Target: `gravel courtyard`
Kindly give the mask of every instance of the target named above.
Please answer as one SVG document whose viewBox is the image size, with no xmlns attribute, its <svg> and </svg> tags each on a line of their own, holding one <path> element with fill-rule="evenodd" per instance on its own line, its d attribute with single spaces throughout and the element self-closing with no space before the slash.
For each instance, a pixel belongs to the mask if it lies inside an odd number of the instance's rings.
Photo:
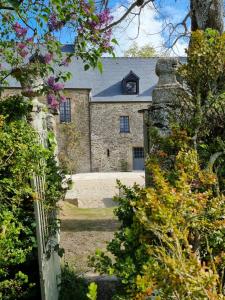
<svg viewBox="0 0 225 300">
<path fill-rule="evenodd" d="M 68 191 L 66 199 L 62 204 L 60 217 L 61 221 L 61 232 L 60 237 L 61 241 L 61 245 L 65 250 L 65 260 L 75 267 L 79 273 L 93 272 L 87 265 L 87 259 L 89 255 L 93 255 L 96 249 L 106 249 L 106 243 L 112 239 L 115 231 L 119 227 L 119 223 L 113 213 L 115 205 L 112 200 L 113 196 L 119 193 L 116 183 L 116 179 L 129 186 L 132 186 L 135 182 L 141 185 L 144 185 L 144 172 L 126 172 L 122 173 L 97 173 L 77 174 L 72 176 L 73 182 L 74 182 L 72 190 Z M 78 199 L 78 206 L 77 208 L 74 201 L 69 201 L 74 199 Z"/>
</svg>

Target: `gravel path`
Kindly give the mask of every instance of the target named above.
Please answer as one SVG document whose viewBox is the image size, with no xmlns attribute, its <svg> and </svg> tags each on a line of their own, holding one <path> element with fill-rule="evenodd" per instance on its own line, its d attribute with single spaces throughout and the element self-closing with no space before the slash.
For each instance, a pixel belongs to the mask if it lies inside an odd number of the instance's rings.
<svg viewBox="0 0 225 300">
<path fill-rule="evenodd" d="M 129 172 L 95 173 L 84 173 L 72 175 L 73 186 L 71 190 L 67 190 L 66 199 L 72 201 L 70 202 L 78 203 L 78 207 L 83 208 L 98 208 L 111 207 L 116 205 L 112 200 L 113 196 L 118 195 L 119 192 L 116 181 L 119 180 L 124 184 L 128 186 L 133 186 L 134 182 L 142 186 L 144 185 L 145 177 L 143 171 Z"/>
<path fill-rule="evenodd" d="M 61 219 L 61 233 L 60 235 L 61 245 L 65 250 L 65 260 L 71 265 L 80 273 L 93 272 L 93 270 L 87 266 L 87 259 L 89 255 L 93 255 L 96 249 L 105 250 L 107 241 L 110 241 L 113 237 L 115 230 L 120 225 L 113 214 L 113 208 L 97 209 L 80 209 L 69 203 L 65 202 L 62 204 Z"/>
</svg>

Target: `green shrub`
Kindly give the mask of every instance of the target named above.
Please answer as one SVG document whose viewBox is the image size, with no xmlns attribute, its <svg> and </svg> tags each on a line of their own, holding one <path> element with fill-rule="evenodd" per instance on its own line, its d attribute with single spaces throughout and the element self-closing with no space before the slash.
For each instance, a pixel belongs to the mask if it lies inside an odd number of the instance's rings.
<svg viewBox="0 0 225 300">
<path fill-rule="evenodd" d="M 56 210 L 57 206 L 57 201 L 62 197 L 61 176 L 54 160 L 53 145 L 49 145 L 50 149 L 44 149 L 38 142 L 37 134 L 27 121 L 30 111 L 30 103 L 17 96 L 13 96 L 4 101 L 0 102 L 0 299 L 14 300 L 17 299 L 40 299 L 39 278 L 37 251 L 35 220 L 33 203 L 36 198 L 36 195 L 32 187 L 31 182 L 35 173 L 41 176 L 45 171 L 46 185 L 46 201 L 45 205 L 46 211 Z M 53 235 L 58 228 L 58 222 L 55 218 L 54 213 L 51 223 L 50 231 Z M 41 166 L 39 161 L 45 159 L 46 165 L 44 169 Z"/>
<path fill-rule="evenodd" d="M 66 264 L 62 267 L 61 280 L 61 287 L 59 299 L 62 300 L 87 300 L 88 286 L 88 284 L 83 277 L 79 276 L 73 268 L 72 268 L 67 264 Z"/>
</svg>

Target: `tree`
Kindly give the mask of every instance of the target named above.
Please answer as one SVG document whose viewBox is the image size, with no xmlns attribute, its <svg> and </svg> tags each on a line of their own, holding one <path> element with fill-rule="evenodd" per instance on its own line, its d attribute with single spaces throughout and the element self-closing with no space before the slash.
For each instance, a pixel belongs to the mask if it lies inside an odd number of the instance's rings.
<svg viewBox="0 0 225 300">
<path fill-rule="evenodd" d="M 191 0 L 190 6 L 191 24 L 191 30 L 194 31 L 198 29 L 203 30 L 207 28 L 211 28 L 217 30 L 221 33 L 223 32 L 223 17 L 224 5 L 223 0 L 207 0 L 203 1 L 199 0 Z"/>
<path fill-rule="evenodd" d="M 12 300 L 17 299 L 40 299 L 40 295 L 36 294 L 35 287 L 39 287 L 37 256 L 37 244 L 36 240 L 34 210 L 33 203 L 38 197 L 31 184 L 34 174 L 44 174 L 45 179 L 42 186 L 45 190 L 45 198 L 44 208 L 48 215 L 48 237 L 54 234 L 58 227 L 58 221 L 55 217 L 55 211 L 63 193 L 61 183 L 61 173 L 55 161 L 54 151 L 55 145 L 53 136 L 49 133 L 47 141 L 49 148 L 45 148 L 37 142 L 40 138 L 29 123 L 32 106 L 31 100 L 35 96 L 45 96 L 50 106 L 56 108 L 65 98 L 63 94 L 64 83 L 71 75 L 67 72 L 63 72 L 61 67 L 66 67 L 74 55 L 83 59 L 86 68 L 98 66 L 101 71 L 100 59 L 103 53 L 113 53 L 112 45 L 111 30 L 101 30 L 111 22 L 112 18 L 108 9 L 101 9 L 92 2 L 71 0 L 34 1 L 30 0 L 18 1 L 11 1 L 3 0 L 0 4 L 0 157 L 0 299 Z M 75 41 L 73 53 L 63 53 L 59 30 L 65 30 Z M 9 97 L 3 93 L 10 77 L 15 78 L 21 85 L 21 90 L 17 90 L 17 94 Z M 46 255 L 53 250 L 57 251 L 59 245 L 50 246 L 46 251 Z M 46 161 L 44 168 L 40 162 Z"/>
<path fill-rule="evenodd" d="M 151 46 L 147 44 L 143 46 L 139 47 L 136 41 L 124 52 L 124 56 L 127 57 L 153 57 L 157 55 L 157 54 L 154 48 Z"/>
</svg>

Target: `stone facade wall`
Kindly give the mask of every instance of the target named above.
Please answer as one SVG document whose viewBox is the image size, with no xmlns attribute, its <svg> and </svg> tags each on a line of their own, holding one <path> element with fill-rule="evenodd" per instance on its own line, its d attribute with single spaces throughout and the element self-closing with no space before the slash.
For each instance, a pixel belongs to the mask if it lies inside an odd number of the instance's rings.
<svg viewBox="0 0 225 300">
<path fill-rule="evenodd" d="M 89 89 L 71 89 L 69 90 L 64 90 L 65 96 L 71 99 L 71 123 L 61 124 L 59 115 L 55 115 L 56 121 L 58 149 L 60 163 L 61 162 L 66 160 L 69 165 L 68 171 L 74 173 L 90 172 L 91 168 L 90 163 L 90 135 L 89 124 L 90 120 L 89 113 Z M 4 96 L 8 96 L 18 94 L 20 91 L 20 89 L 9 88 L 4 90 Z M 39 101 L 46 104 L 46 97 L 39 97 Z"/>
<path fill-rule="evenodd" d="M 91 167 L 90 164 L 90 132 L 89 119 L 90 121 L 89 112 L 89 90 L 83 89 L 72 89 L 70 90 L 65 90 L 65 96 L 71 99 L 71 123 L 60 124 L 60 120 L 58 116 L 57 121 L 57 136 L 59 151 L 59 158 L 62 162 L 64 156 L 66 156 L 69 161 L 69 168 L 72 173 L 90 172 Z"/>
<path fill-rule="evenodd" d="M 105 172 L 112 171 L 125 171 L 124 169 L 127 163 L 127 171 L 133 170 L 133 147 L 143 147 L 143 120 L 142 115 L 137 111 L 141 109 L 146 109 L 149 105 L 149 103 L 105 103 L 90 102 L 91 120 L 91 145 L 92 167 L 92 171 L 96 172 L 101 171 Z M 130 129 L 130 133 L 120 133 L 120 116 L 129 116 Z"/>
<path fill-rule="evenodd" d="M 94 172 L 125 171 L 129 171 L 133 170 L 133 147 L 143 147 L 143 117 L 138 111 L 142 109 L 147 109 L 151 102 L 128 102 L 124 103 L 118 102 L 115 103 L 111 102 L 106 103 L 94 102 L 89 102 L 89 89 L 69 89 L 64 91 L 66 96 L 71 99 L 71 123 L 60 124 L 60 115 L 55 116 L 56 120 L 57 136 L 59 155 L 59 160 L 62 162 L 66 160 L 69 166 L 68 171 L 73 173 Z M 129 116 L 130 133 L 120 133 L 120 116 Z M 4 95 L 11 95 L 18 93 L 18 89 L 6 89 Z M 38 99 L 46 104 L 45 97 Z"/>
</svg>

